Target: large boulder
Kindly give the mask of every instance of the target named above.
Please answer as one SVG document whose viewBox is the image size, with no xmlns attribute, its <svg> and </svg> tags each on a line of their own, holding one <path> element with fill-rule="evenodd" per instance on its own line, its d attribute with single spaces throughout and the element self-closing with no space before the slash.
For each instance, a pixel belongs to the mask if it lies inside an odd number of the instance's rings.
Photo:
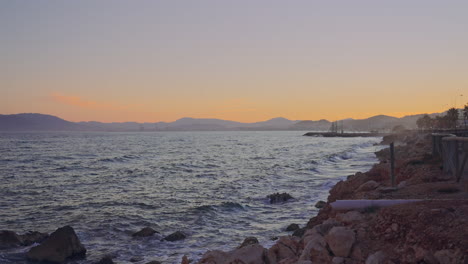
<svg viewBox="0 0 468 264">
<path fill-rule="evenodd" d="M 249 245 L 229 252 L 225 252 L 218 250 L 209 251 L 204 254 L 198 264 L 212 264 L 235 263 L 258 264 L 264 264 L 266 260 L 266 249 L 259 245 L 255 244 L 253 245 Z"/>
<path fill-rule="evenodd" d="M 333 227 L 324 238 L 328 245 L 331 250 L 335 256 L 347 258 L 350 255 L 352 247 L 355 241 L 355 232 L 347 227 Z"/>
<path fill-rule="evenodd" d="M 38 246 L 31 248 L 27 254 L 28 259 L 35 261 L 39 261 L 55 263 L 62 263 L 66 261 L 66 259 L 73 257 L 81 257 L 86 254 L 86 250 L 79 240 L 73 228 L 69 226 L 66 226 L 58 229 L 49 236 L 43 243 Z"/>
<path fill-rule="evenodd" d="M 275 193 L 267 196 L 270 202 L 270 204 L 281 203 L 287 202 L 289 200 L 294 199 L 290 194 L 286 193 Z"/>
<path fill-rule="evenodd" d="M 131 235 L 134 237 L 146 237 L 154 235 L 156 233 L 160 233 L 155 230 L 149 227 L 146 227 Z"/>
<path fill-rule="evenodd" d="M 283 236 L 285 237 L 280 237 L 280 239 L 268 250 L 267 255 L 270 264 L 280 263 L 278 262 L 288 260 L 293 260 L 297 261 L 300 255 L 301 246 L 299 238 L 295 237 Z"/>
<path fill-rule="evenodd" d="M 5 249 L 14 247 L 19 246 L 22 244 L 20 236 L 16 234 L 16 233 L 12 231 L 3 230 L 1 231 L 0 232 L 0 249 Z"/>
<path fill-rule="evenodd" d="M 303 250 L 299 259 L 301 261 L 312 261 L 312 263 L 329 263 L 332 258 L 326 248 L 326 242 L 323 237 L 323 236 L 316 232 L 310 230 L 304 235 L 303 240 L 305 246 Z"/>
<path fill-rule="evenodd" d="M 320 224 L 313 227 L 312 230 L 324 236 L 334 227 L 338 226 L 342 226 L 342 223 L 337 221 L 337 220 L 331 218 L 324 221 Z"/>
</svg>

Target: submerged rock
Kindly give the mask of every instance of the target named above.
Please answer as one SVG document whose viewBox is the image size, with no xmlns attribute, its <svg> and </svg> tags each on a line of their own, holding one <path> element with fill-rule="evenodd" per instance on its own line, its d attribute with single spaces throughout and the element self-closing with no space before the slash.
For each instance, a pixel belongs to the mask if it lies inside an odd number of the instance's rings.
<svg viewBox="0 0 468 264">
<path fill-rule="evenodd" d="M 5 249 L 20 246 L 29 246 L 35 243 L 40 243 L 45 240 L 48 236 L 48 234 L 35 231 L 31 231 L 25 234 L 21 235 L 19 235 L 12 231 L 8 231 L 4 230 L 5 231 L 0 231 L 0 249 Z"/>
<path fill-rule="evenodd" d="M 35 243 L 41 243 L 50 236 L 46 233 L 42 233 L 35 231 L 30 231 L 27 233 L 19 236 L 21 237 L 23 247 L 24 246 L 29 246 Z"/>
<path fill-rule="evenodd" d="M 82 257 L 86 254 L 86 250 L 79 240 L 73 228 L 69 226 L 66 226 L 58 229 L 49 236 L 43 243 L 38 246 L 31 248 L 27 255 L 28 259 L 36 261 L 50 262 L 55 263 L 63 263 L 67 259 L 73 257 Z"/>
<path fill-rule="evenodd" d="M 259 242 L 257 238 L 255 237 L 248 237 L 246 238 L 245 238 L 241 245 L 237 248 L 242 248 L 246 246 L 255 244 L 259 244 Z"/>
<path fill-rule="evenodd" d="M 318 201 L 315 205 L 316 208 L 320 209 L 326 206 L 326 202 L 322 201 Z"/>
<path fill-rule="evenodd" d="M 294 224 L 290 224 L 286 229 L 286 231 L 290 232 L 291 231 L 295 231 L 301 228 L 300 227 L 298 224 L 292 223 Z"/>
<path fill-rule="evenodd" d="M 114 264 L 114 263 L 111 257 L 110 256 L 106 256 L 102 258 L 102 259 L 95 263 L 96 264 Z"/>
<path fill-rule="evenodd" d="M 146 237 L 154 235 L 156 233 L 160 233 L 149 227 L 146 227 L 131 235 L 134 237 Z"/>
<path fill-rule="evenodd" d="M 176 232 L 175 232 L 165 237 L 164 240 L 173 242 L 174 241 L 182 240 L 186 238 L 186 235 L 183 233 L 179 231 L 178 231 Z"/>
<path fill-rule="evenodd" d="M 20 246 L 21 244 L 21 239 L 19 235 L 12 231 L 3 230 L 1 231 L 0 232 L 0 249 L 5 249 Z"/>
<path fill-rule="evenodd" d="M 289 200 L 294 199 L 290 194 L 286 193 L 274 193 L 276 194 L 271 194 L 266 197 L 269 198 L 270 204 L 281 203 L 285 202 Z"/>
</svg>

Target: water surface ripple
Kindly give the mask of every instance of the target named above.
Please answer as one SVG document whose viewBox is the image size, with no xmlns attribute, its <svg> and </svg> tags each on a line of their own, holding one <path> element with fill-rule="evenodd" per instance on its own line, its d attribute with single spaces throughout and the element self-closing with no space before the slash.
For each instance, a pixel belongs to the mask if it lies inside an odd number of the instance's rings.
<svg viewBox="0 0 468 264">
<path fill-rule="evenodd" d="M 246 236 L 256 236 L 265 247 L 272 244 L 271 237 L 288 234 L 283 230 L 290 223 L 304 224 L 318 211 L 313 207 L 316 201 L 326 199 L 329 189 L 339 180 L 358 171 L 367 171 L 376 160 L 373 153 L 380 148 L 373 145 L 381 138 L 336 138 L 302 137 L 303 132 L 179 132 L 131 133 L 0 133 L 0 230 L 12 230 L 22 233 L 33 230 L 49 233 L 64 225 L 72 225 L 88 251 L 87 258 L 71 263 L 91 263 L 106 255 L 112 255 L 117 262 L 127 262 L 133 257 L 142 257 L 141 264 L 155 259 L 167 263 L 178 263 L 184 254 L 195 260 L 207 249 L 231 249 L 239 245 Z M 22 253 L 28 248 L 0 251 L 0 263 L 26 263 Z M 270 205 L 265 196 L 276 192 L 287 192 L 297 199 L 292 202 Z M 132 239 L 131 234 L 148 225 L 163 235 L 140 239 Z M 178 230 L 185 232 L 189 238 L 176 242 L 161 242 L 160 238 Z"/>
</svg>

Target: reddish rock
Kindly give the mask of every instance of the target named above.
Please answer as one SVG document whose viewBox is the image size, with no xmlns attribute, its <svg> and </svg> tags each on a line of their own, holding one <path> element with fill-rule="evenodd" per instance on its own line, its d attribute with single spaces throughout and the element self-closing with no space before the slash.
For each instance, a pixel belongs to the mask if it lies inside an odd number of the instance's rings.
<svg viewBox="0 0 468 264">
<path fill-rule="evenodd" d="M 213 264 L 234 263 L 257 264 L 264 264 L 266 260 L 266 249 L 260 245 L 256 244 L 254 245 L 249 245 L 229 252 L 225 252 L 218 250 L 209 251 L 204 254 L 201 260 L 197 263 L 202 264 Z"/>
<path fill-rule="evenodd" d="M 331 261 L 331 257 L 326 247 L 326 242 L 323 237 L 323 236 L 315 232 L 307 232 L 303 239 L 305 246 L 300 255 L 299 260 L 302 261 L 311 261 L 314 263 L 327 263 Z"/>
<path fill-rule="evenodd" d="M 364 218 L 364 216 L 360 213 L 356 211 L 350 211 L 345 213 L 339 214 L 336 217 L 336 219 L 341 222 L 346 223 L 359 222 L 363 220 Z"/>
<path fill-rule="evenodd" d="M 379 185 L 380 184 L 373 180 L 370 180 L 359 186 L 359 189 L 358 187 L 357 192 L 361 192 L 370 191 L 376 189 Z"/>
<path fill-rule="evenodd" d="M 352 247 L 355 241 L 355 233 L 350 229 L 346 227 L 333 227 L 328 233 L 325 237 L 325 240 L 335 256 L 347 258 L 350 255 Z"/>
<path fill-rule="evenodd" d="M 301 246 L 297 237 L 290 237 L 286 236 L 282 237 L 268 250 L 267 254 L 270 264 L 274 264 L 286 259 L 297 259 L 300 255 L 301 251 Z"/>
</svg>

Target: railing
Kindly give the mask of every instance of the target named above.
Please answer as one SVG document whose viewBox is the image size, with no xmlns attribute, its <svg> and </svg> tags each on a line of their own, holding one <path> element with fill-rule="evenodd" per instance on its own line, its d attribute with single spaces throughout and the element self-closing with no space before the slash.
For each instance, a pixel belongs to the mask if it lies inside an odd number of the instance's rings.
<svg viewBox="0 0 468 264">
<path fill-rule="evenodd" d="M 433 148 L 433 153 L 436 152 L 442 157 L 443 162 L 443 166 L 444 172 L 452 174 L 456 179 L 458 183 L 460 181 L 462 176 L 468 174 L 465 170 L 465 166 L 467 162 L 468 158 L 468 137 L 456 137 L 452 135 L 447 136 L 442 136 L 439 134 L 435 134 L 437 135 L 433 135 L 433 147 L 440 148 L 437 141 L 441 140 L 441 149 L 436 150 Z"/>
<path fill-rule="evenodd" d="M 432 136 L 432 155 L 435 157 L 442 157 L 442 139 L 445 137 L 456 137 L 455 135 L 447 133 L 433 133 Z"/>
</svg>

